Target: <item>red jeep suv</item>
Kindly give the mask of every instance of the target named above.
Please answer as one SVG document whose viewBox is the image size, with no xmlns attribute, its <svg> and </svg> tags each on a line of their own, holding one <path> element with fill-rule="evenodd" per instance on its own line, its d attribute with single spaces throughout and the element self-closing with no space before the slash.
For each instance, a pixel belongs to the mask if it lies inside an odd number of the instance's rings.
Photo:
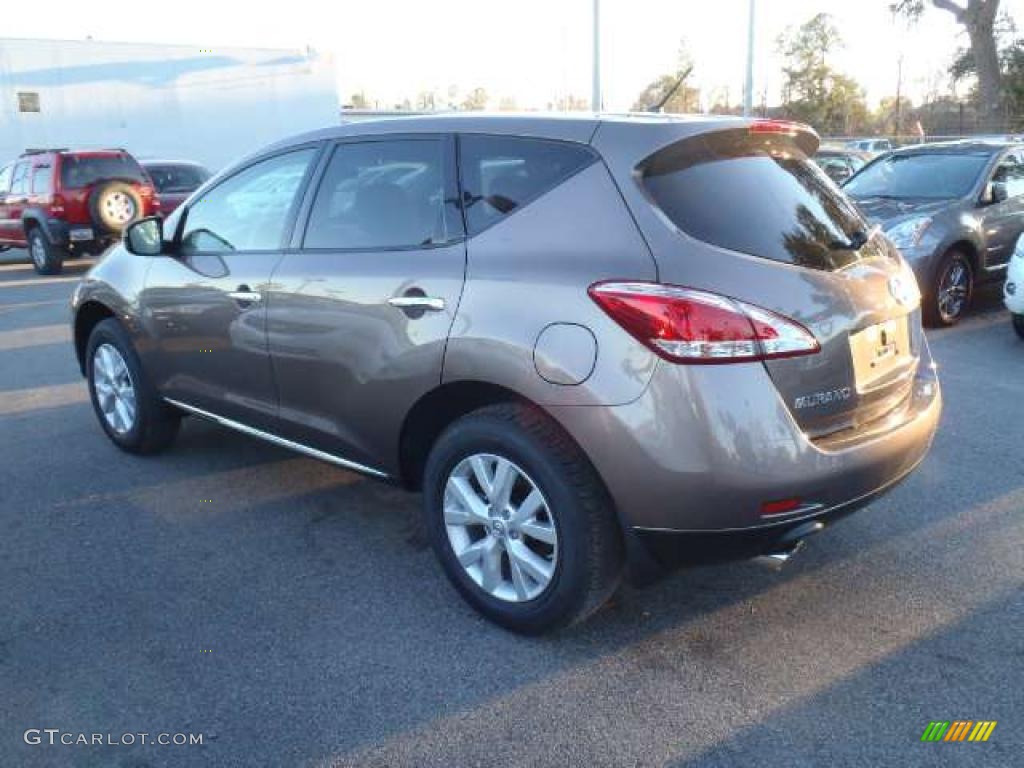
<svg viewBox="0 0 1024 768">
<path fill-rule="evenodd" d="M 120 237 L 125 226 L 138 219 L 159 213 L 160 204 L 151 180 L 138 163 L 128 152 L 120 149 L 73 151 L 62 149 L 26 150 L 19 159 L 0 169 L 0 250 L 16 247 L 28 247 L 36 272 L 47 275 L 60 273 L 65 258 L 84 253 L 97 254 Z"/>
</svg>

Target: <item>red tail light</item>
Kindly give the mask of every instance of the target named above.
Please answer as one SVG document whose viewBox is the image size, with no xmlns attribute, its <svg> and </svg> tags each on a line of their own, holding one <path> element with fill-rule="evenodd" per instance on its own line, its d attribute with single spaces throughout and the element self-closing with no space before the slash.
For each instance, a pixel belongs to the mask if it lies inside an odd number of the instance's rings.
<svg viewBox="0 0 1024 768">
<path fill-rule="evenodd" d="M 592 299 L 624 329 L 664 359 L 678 363 L 722 363 L 745 362 L 812 354 L 821 349 L 814 336 L 800 324 L 764 309 L 716 294 L 677 286 L 636 282 L 605 282 L 592 285 L 588 291 Z"/>
</svg>

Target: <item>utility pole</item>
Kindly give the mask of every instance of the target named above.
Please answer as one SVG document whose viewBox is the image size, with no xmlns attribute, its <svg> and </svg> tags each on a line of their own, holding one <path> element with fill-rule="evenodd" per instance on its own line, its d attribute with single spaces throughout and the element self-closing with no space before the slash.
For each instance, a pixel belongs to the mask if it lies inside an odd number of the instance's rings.
<svg viewBox="0 0 1024 768">
<path fill-rule="evenodd" d="M 744 87 L 743 106 L 743 115 L 748 117 L 752 114 L 753 88 L 754 49 L 755 31 L 755 4 L 756 0 L 749 0 L 748 28 L 747 49 L 746 75 Z"/>
<path fill-rule="evenodd" d="M 896 91 L 895 120 L 895 126 L 896 140 L 898 141 L 901 133 L 902 87 L 902 76 L 903 54 L 901 53 L 898 59 L 897 84 Z"/>
<path fill-rule="evenodd" d="M 592 86 L 591 107 L 592 111 L 597 112 L 601 111 L 601 85 L 600 62 L 600 0 L 593 0 L 593 50 L 592 73 Z"/>
</svg>

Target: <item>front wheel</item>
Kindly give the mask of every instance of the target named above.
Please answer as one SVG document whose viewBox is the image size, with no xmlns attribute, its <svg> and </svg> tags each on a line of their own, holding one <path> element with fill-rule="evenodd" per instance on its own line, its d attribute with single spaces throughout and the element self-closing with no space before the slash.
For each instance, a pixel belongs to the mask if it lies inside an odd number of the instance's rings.
<svg viewBox="0 0 1024 768">
<path fill-rule="evenodd" d="M 1020 314 L 1016 314 L 1012 316 L 1012 323 L 1016 332 L 1021 339 L 1024 339 L 1024 315 Z"/>
<path fill-rule="evenodd" d="M 973 295 L 974 277 L 970 261 L 965 254 L 955 249 L 950 249 L 941 259 L 930 295 L 925 301 L 924 312 L 927 323 L 932 326 L 952 326 L 959 322 L 966 313 Z"/>
<path fill-rule="evenodd" d="M 424 515 L 430 541 L 449 579 L 465 599 L 485 617 L 515 632 L 537 634 L 584 620 L 604 603 L 620 581 L 623 559 L 621 538 L 610 498 L 591 464 L 564 432 L 544 414 L 525 406 L 506 404 L 482 408 L 458 420 L 445 431 L 431 451 L 424 476 Z"/>
<path fill-rule="evenodd" d="M 112 442 L 127 453 L 150 454 L 161 451 L 172 443 L 180 425 L 180 414 L 161 400 L 150 385 L 127 333 L 115 319 L 111 318 L 98 323 L 89 337 L 86 356 L 86 372 L 92 404 L 102 427 Z"/>
<path fill-rule="evenodd" d="M 52 244 L 40 228 L 36 226 L 29 230 L 27 238 L 30 255 L 36 272 L 41 275 L 58 275 L 62 270 L 65 253 L 59 248 Z"/>
</svg>

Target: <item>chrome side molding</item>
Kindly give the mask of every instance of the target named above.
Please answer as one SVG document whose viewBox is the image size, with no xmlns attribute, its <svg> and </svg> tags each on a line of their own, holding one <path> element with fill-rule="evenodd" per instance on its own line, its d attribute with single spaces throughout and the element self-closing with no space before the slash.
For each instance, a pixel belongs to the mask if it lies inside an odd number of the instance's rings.
<svg viewBox="0 0 1024 768">
<path fill-rule="evenodd" d="M 337 466 L 382 479 L 391 479 L 391 476 L 384 472 L 358 463 L 275 435 L 182 402 L 169 398 L 164 398 L 165 402 L 190 414 L 195 415 L 236 431 L 294 451 Z"/>
</svg>

